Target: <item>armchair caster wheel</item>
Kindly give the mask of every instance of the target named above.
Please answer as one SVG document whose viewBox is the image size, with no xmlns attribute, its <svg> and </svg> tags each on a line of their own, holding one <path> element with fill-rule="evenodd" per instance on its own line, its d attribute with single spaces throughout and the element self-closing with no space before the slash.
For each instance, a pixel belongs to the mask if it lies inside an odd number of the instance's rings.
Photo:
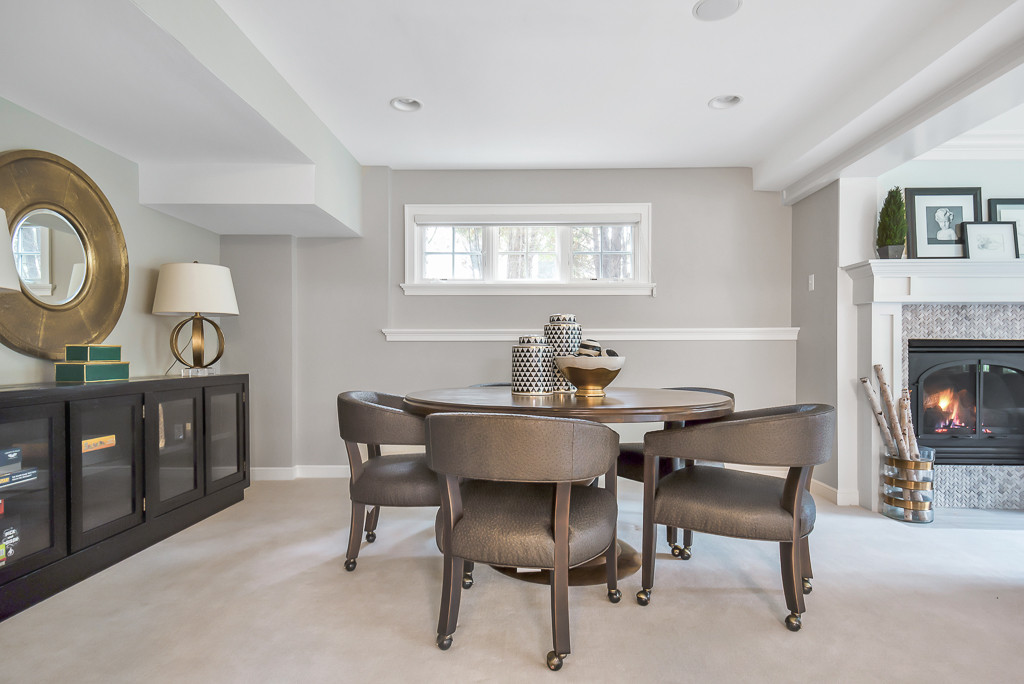
<svg viewBox="0 0 1024 684">
<path fill-rule="evenodd" d="M 344 565 L 346 571 L 351 572 L 355 570 L 357 562 L 355 558 L 351 559 L 347 559 Z"/>
<path fill-rule="evenodd" d="M 672 550 L 672 555 L 677 558 L 684 560 L 689 560 L 692 556 L 691 547 L 689 546 L 681 547 L 677 545 L 673 545 Z"/>
<path fill-rule="evenodd" d="M 805 595 L 812 593 L 812 586 L 810 578 L 802 578 L 802 590 Z"/>
<path fill-rule="evenodd" d="M 437 637 L 436 642 L 437 645 L 440 650 L 445 651 L 451 647 L 453 640 L 451 635 L 443 636 L 439 634 Z"/>
<path fill-rule="evenodd" d="M 551 671 L 556 671 L 560 670 L 563 664 L 563 659 L 569 654 L 557 654 L 553 651 L 550 651 L 547 655 L 547 665 Z"/>
<path fill-rule="evenodd" d="M 786 626 L 789 630 L 795 632 L 801 630 L 801 617 L 799 613 L 792 612 L 785 620 Z"/>
<path fill-rule="evenodd" d="M 643 606 L 647 606 L 650 602 L 651 594 L 650 590 L 643 589 L 636 594 L 636 600 L 639 605 Z"/>
<path fill-rule="evenodd" d="M 610 602 L 616 604 L 620 602 L 621 598 L 621 591 L 617 589 L 612 589 L 614 590 L 609 590 L 607 595 Z"/>
<path fill-rule="evenodd" d="M 376 533 L 372 531 L 366 533 L 365 538 L 365 539 L 367 543 L 373 543 L 376 539 Z"/>
<path fill-rule="evenodd" d="M 472 572 L 464 572 L 462 579 L 462 589 L 470 589 L 474 584 L 474 580 Z"/>
</svg>

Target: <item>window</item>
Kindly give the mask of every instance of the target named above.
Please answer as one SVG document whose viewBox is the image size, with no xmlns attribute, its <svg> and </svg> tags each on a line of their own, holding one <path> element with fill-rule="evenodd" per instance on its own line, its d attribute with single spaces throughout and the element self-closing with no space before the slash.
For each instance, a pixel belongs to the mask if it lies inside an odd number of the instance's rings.
<svg viewBox="0 0 1024 684">
<path fill-rule="evenodd" d="M 650 204 L 617 204 L 613 205 L 406 205 L 406 282 L 401 285 L 407 294 L 653 294 L 654 288 L 650 273 Z"/>
<path fill-rule="evenodd" d="M 52 294 L 53 288 L 50 279 L 49 241 L 50 236 L 49 229 L 41 225 L 32 225 L 26 221 L 21 223 L 16 231 L 12 240 L 12 245 L 16 267 L 20 276 L 31 292 L 37 296 L 48 296 Z"/>
</svg>

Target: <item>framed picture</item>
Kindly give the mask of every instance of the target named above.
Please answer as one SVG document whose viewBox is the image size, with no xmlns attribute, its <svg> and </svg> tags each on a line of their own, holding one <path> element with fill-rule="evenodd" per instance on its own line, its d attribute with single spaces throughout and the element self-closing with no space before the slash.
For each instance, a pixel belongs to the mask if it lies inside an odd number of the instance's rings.
<svg viewBox="0 0 1024 684">
<path fill-rule="evenodd" d="M 1018 249 L 1024 242 L 1024 198 L 989 198 L 988 203 L 988 220 L 999 222 L 1011 221 L 1016 223 L 1016 230 Z"/>
<path fill-rule="evenodd" d="M 1017 259 L 1019 252 L 1015 223 L 1010 221 L 1004 222 L 965 222 L 960 225 L 965 238 L 965 256 L 972 260 L 995 261 L 1005 261 Z"/>
<path fill-rule="evenodd" d="M 906 197 L 908 232 L 908 257 L 913 258 L 964 258 L 964 237 L 958 226 L 964 222 L 976 223 L 982 221 L 981 194 L 980 186 L 963 188 L 906 188 Z"/>
</svg>

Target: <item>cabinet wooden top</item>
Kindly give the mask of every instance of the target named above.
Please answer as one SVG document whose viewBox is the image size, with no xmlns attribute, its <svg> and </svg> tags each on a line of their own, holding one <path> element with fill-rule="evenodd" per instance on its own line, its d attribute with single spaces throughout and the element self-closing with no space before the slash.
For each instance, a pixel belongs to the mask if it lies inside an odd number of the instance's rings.
<svg viewBox="0 0 1024 684">
<path fill-rule="evenodd" d="M 0 385 L 0 404 L 7 405 L 23 401 L 64 401 L 97 397 L 179 389 L 236 384 L 248 385 L 249 374 L 224 374 L 190 378 L 162 376 L 135 377 L 125 381 L 118 381 L 79 383 L 62 383 L 50 382 L 4 385 Z"/>
</svg>

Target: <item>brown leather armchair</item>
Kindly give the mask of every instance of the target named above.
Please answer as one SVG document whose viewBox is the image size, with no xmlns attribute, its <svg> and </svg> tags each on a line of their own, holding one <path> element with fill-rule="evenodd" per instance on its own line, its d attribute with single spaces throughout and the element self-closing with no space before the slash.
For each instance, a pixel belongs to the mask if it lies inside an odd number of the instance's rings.
<svg viewBox="0 0 1024 684">
<path fill-rule="evenodd" d="M 790 613 L 785 622 L 790 631 L 800 630 L 805 593 L 810 593 L 811 564 L 807 538 L 814 526 L 816 505 L 808 489 L 813 466 L 826 462 L 832 456 L 836 409 L 826 405 L 795 405 L 734 413 L 723 419 L 645 434 L 645 472 L 642 589 L 636 596 L 639 605 L 648 605 L 654 583 L 655 555 L 655 525 L 662 524 L 711 534 L 779 542 L 785 598 Z M 785 478 L 699 464 L 686 466 L 659 479 L 659 461 L 666 459 L 688 459 L 753 466 L 782 466 L 790 468 Z"/>
<path fill-rule="evenodd" d="M 439 413 L 427 417 L 427 463 L 438 475 L 443 495 L 438 527 L 438 545 L 444 555 L 444 575 L 436 645 L 443 650 L 450 648 L 458 617 L 464 563 L 471 561 L 499 566 L 550 570 L 553 650 L 546 655 L 549 668 L 557 671 L 570 651 L 568 612 L 568 569 L 605 554 L 608 597 L 614 604 L 620 600 L 615 562 L 617 505 L 615 493 L 618 435 L 608 427 L 583 420 L 500 414 Z M 572 484 L 589 481 L 604 474 L 605 487 Z"/>
<path fill-rule="evenodd" d="M 425 444 L 424 418 L 404 411 L 402 396 L 369 391 L 349 391 L 338 395 L 338 414 L 340 435 L 345 442 L 351 471 L 350 494 L 352 508 L 350 534 L 345 569 L 351 571 L 355 570 L 363 530 L 367 542 L 372 543 L 376 538 L 375 531 L 381 506 L 439 506 L 441 501 L 436 475 L 428 468 L 424 453 L 381 455 L 381 445 L 421 446 Z M 363 444 L 368 455 L 364 461 L 359 444 Z"/>
</svg>

